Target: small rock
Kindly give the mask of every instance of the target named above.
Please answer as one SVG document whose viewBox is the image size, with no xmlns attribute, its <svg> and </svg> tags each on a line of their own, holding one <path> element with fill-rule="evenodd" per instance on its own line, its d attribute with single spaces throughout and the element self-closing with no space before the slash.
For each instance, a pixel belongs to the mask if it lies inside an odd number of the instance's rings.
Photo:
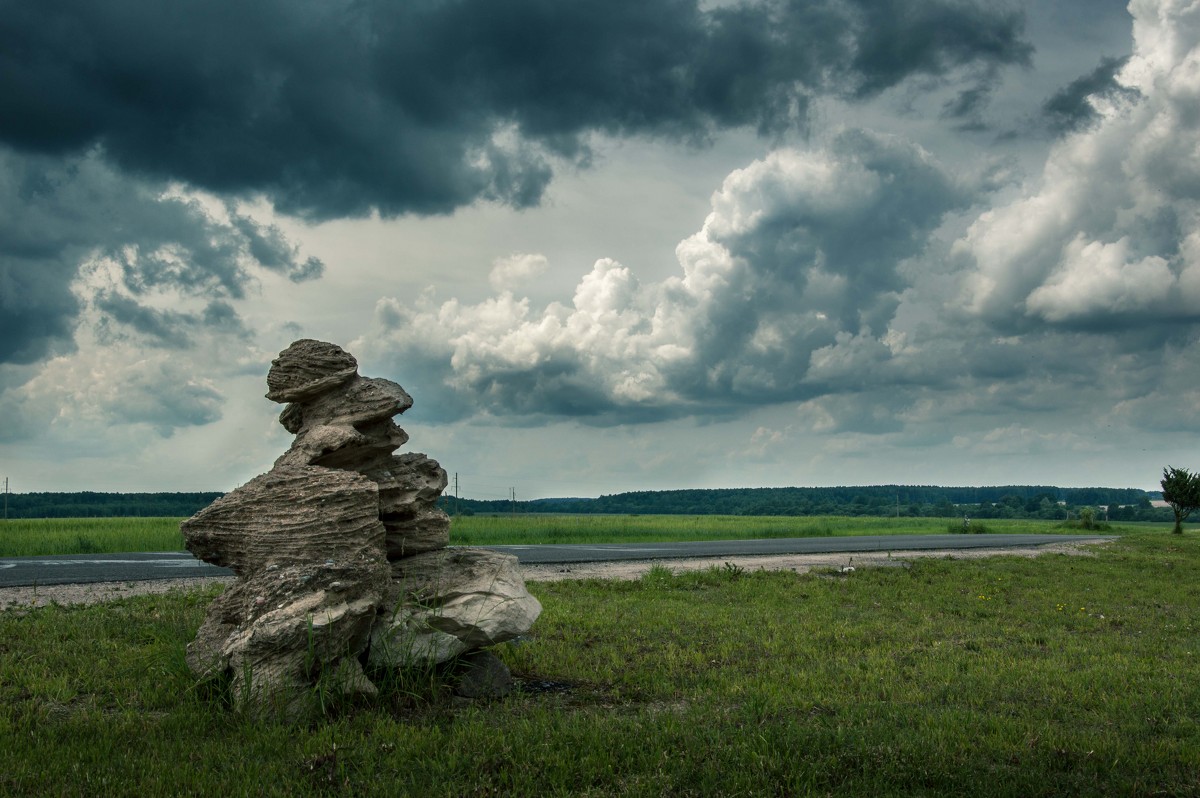
<svg viewBox="0 0 1200 798">
<path fill-rule="evenodd" d="M 537 599 L 528 593 L 515 557 L 486 549 L 463 548 L 429 552 L 402 559 L 392 564 L 393 579 L 388 611 L 373 631 L 370 658 L 372 663 L 381 666 L 406 666 L 446 662 L 469 651 L 501 643 L 528 632 L 542 608 Z"/>
<path fill-rule="evenodd" d="M 511 673 L 502 660 L 490 650 L 483 649 L 474 651 L 460 658 L 456 664 L 455 672 L 459 679 L 454 691 L 457 696 L 473 699 L 505 697 L 512 690 L 513 684 Z"/>
</svg>

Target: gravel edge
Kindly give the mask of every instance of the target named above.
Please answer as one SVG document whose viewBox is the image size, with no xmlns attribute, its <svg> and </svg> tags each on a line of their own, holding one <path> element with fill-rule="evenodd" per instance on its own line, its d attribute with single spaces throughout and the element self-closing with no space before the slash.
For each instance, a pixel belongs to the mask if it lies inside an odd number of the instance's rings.
<svg viewBox="0 0 1200 798">
<path fill-rule="evenodd" d="M 1014 556 L 1031 557 L 1049 554 L 1076 556 L 1094 556 L 1096 546 L 1106 545 L 1108 541 L 1056 543 L 1020 548 L 1010 548 L 859 553 L 743 556 L 643 560 L 597 563 L 523 565 L 522 574 L 527 581 L 547 581 L 589 579 L 638 579 L 656 565 L 678 573 L 728 565 L 748 570 L 787 570 L 803 573 L 816 569 L 903 566 L 909 561 L 922 558 L 967 559 L 996 556 Z M 0 588 L 0 610 L 58 605 L 88 605 L 140 595 L 189 592 L 216 584 L 230 583 L 234 577 L 211 577 Z"/>
</svg>

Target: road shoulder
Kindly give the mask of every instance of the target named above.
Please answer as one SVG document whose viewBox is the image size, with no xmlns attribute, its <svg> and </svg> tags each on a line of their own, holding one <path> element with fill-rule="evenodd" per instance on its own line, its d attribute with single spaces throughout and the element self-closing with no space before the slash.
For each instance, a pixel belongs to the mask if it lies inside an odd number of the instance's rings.
<svg viewBox="0 0 1200 798">
<path fill-rule="evenodd" d="M 748 570 L 787 570 L 803 573 L 816 569 L 829 569 L 901 566 L 914 559 L 937 558 L 961 560 L 995 556 L 1014 556 L 1031 557 L 1049 554 L 1076 556 L 1094 556 L 1098 546 L 1106 545 L 1107 541 L 1046 544 L 1026 547 L 947 550 L 913 550 L 893 552 L 878 552 L 735 556 L 563 564 L 528 564 L 521 567 L 526 581 L 549 581 L 579 579 L 637 579 L 656 566 L 678 573 L 728 565 Z M 234 577 L 211 577 L 0 588 L 0 611 L 43 606 L 53 603 L 61 605 L 92 604 L 138 595 L 187 592 L 215 584 L 229 583 Z"/>
</svg>

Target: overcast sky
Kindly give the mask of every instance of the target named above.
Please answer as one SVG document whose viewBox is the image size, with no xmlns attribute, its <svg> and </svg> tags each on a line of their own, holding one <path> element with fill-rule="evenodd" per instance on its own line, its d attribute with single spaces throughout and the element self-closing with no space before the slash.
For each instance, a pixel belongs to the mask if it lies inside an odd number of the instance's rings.
<svg viewBox="0 0 1200 798">
<path fill-rule="evenodd" d="M 461 495 L 476 498 L 590 496 L 636 489 L 855 484 L 1043 484 L 1155 488 L 1164 464 L 1200 468 L 1200 0 L 761 0 L 741 3 L 688 0 L 340 0 L 65 0 L 53 3 L 0 0 L 0 470 L 15 490 L 227 490 L 266 470 L 290 441 L 264 391 L 270 360 L 297 337 L 335 341 L 359 357 L 360 373 L 399 381 L 416 401 L 400 420 L 412 442 L 458 476 Z"/>
</svg>

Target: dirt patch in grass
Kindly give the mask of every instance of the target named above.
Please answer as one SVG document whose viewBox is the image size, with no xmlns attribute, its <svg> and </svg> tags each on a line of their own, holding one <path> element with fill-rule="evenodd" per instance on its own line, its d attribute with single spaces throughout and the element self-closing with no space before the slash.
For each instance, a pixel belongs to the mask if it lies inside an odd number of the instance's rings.
<svg viewBox="0 0 1200 798">
<path fill-rule="evenodd" d="M 535 564 L 522 566 L 524 579 L 531 581 L 549 581 L 575 579 L 638 579 L 656 565 L 678 573 L 731 566 L 748 570 L 790 570 L 801 574 L 813 570 L 900 566 L 918 558 L 971 559 L 1003 555 L 1029 557 L 1050 554 L 1094 556 L 1093 548 L 1108 541 L 1059 543 L 1019 548 L 994 548 L 884 552 L 738 556 L 562 564 Z M 167 593 L 173 591 L 186 592 L 213 584 L 232 582 L 232 577 L 197 578 L 0 588 L 0 610 L 43 606 L 53 603 L 62 605 L 91 604 L 137 595 Z"/>
</svg>

